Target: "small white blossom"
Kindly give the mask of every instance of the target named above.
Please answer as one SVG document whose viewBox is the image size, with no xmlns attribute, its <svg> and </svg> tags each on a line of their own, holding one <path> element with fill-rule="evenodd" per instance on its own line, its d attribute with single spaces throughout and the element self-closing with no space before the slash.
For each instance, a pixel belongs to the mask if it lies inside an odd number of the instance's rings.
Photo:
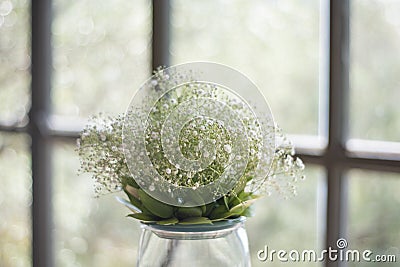
<svg viewBox="0 0 400 267">
<path fill-rule="evenodd" d="M 150 192 L 151 191 L 154 191 L 155 189 L 154 183 L 153 185 L 152 183 L 149 187 Z"/>
<path fill-rule="evenodd" d="M 229 144 L 227 144 L 225 145 L 224 146 L 225 153 L 226 151 L 228 154 L 232 152 L 232 149 L 230 145 Z"/>
</svg>

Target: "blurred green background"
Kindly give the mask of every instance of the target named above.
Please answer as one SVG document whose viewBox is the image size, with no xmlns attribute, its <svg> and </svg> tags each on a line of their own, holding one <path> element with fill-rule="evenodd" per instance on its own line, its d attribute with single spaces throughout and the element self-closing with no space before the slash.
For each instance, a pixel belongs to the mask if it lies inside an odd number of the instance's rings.
<svg viewBox="0 0 400 267">
<path fill-rule="evenodd" d="M 327 120 L 319 112 L 327 109 L 323 91 L 319 89 L 321 45 L 320 21 L 325 18 L 320 15 L 320 2 L 311 0 L 294 1 L 288 0 L 221 0 L 193 1 L 173 0 L 171 4 L 171 64 L 198 60 L 219 62 L 236 68 L 250 77 L 259 87 L 268 99 L 276 120 L 287 133 L 298 135 L 319 135 Z M 151 2 L 146 0 L 78 1 L 54 0 L 52 113 L 58 115 L 85 118 L 100 111 L 116 114 L 124 112 L 133 93 L 151 73 Z M 124 217 L 128 212 L 114 200 L 114 194 L 94 199 L 92 182 L 89 175 L 76 176 L 79 163 L 73 143 L 53 140 L 54 197 L 53 201 L 56 266 L 63 267 L 93 266 L 102 267 L 135 265 L 140 228 L 138 223 Z M 350 107 L 350 138 L 400 142 L 400 2 L 392 0 L 355 0 L 351 2 Z M 282 266 L 280 262 L 262 263 L 256 259 L 256 251 L 267 245 L 275 249 L 321 249 L 324 239 L 326 189 L 324 167 L 307 164 L 306 168 L 307 180 L 299 184 L 298 197 L 287 201 L 275 197 L 265 198 L 257 204 L 256 217 L 248 220 L 247 226 L 254 266 Z M 400 174 L 356 170 L 348 172 L 349 190 L 348 242 L 351 248 L 370 249 L 380 253 L 387 251 L 399 254 L 400 244 Z M 30 207 L 31 203 L 30 140 L 24 133 L 0 133 L 0 267 L 30 266 Z M 30 51 L 29 0 L 0 0 L 0 124 L 13 125 L 25 125 L 30 103 Z M 292 263 L 291 266 L 323 266 L 316 263 Z"/>
</svg>

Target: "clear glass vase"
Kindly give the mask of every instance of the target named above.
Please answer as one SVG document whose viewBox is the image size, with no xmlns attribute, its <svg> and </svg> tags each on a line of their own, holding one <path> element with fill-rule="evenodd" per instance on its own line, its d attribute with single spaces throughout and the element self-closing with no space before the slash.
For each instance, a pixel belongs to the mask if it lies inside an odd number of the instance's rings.
<svg viewBox="0 0 400 267">
<path fill-rule="evenodd" d="M 169 266 L 178 267 L 196 267 L 215 266 L 244 267 L 251 266 L 249 252 L 248 240 L 246 231 L 244 227 L 245 217 L 241 217 L 236 219 L 226 221 L 216 222 L 211 225 L 173 225 L 167 226 L 142 224 L 142 231 L 139 249 L 137 266 L 142 267 L 165 267 Z"/>
</svg>

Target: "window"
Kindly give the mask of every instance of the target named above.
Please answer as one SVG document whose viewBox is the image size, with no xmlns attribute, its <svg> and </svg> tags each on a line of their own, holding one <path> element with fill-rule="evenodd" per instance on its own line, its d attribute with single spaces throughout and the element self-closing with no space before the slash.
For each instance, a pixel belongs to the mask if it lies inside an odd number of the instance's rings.
<svg viewBox="0 0 400 267">
<path fill-rule="evenodd" d="M 267 198 L 258 204 L 257 217 L 247 222 L 251 251 L 257 251 L 267 244 L 277 249 L 319 249 L 335 245 L 338 237 L 346 237 L 352 248 L 398 251 L 400 245 L 397 190 L 400 180 L 400 122 L 398 73 L 400 69 L 398 48 L 400 44 L 399 2 L 393 1 L 370 0 L 334 1 L 260 1 L 140 0 L 130 1 L 0 0 L 0 169 L 2 184 L 0 191 L 0 266 L 129 266 L 134 264 L 140 229 L 136 223 L 124 218 L 125 212 L 110 196 L 93 199 L 90 176 L 76 176 L 79 163 L 74 148 L 75 140 L 87 116 L 100 111 L 116 114 L 124 112 L 132 93 L 156 66 L 199 60 L 215 61 L 237 68 L 255 81 L 268 99 L 277 121 L 293 140 L 307 167 L 307 180 L 299 185 L 299 197 L 288 202 Z M 339 262 L 325 262 L 324 266 L 345 266 Z M 253 253 L 253 266 L 262 266 Z M 295 266 L 310 266 L 310 263 L 299 263 Z"/>
</svg>

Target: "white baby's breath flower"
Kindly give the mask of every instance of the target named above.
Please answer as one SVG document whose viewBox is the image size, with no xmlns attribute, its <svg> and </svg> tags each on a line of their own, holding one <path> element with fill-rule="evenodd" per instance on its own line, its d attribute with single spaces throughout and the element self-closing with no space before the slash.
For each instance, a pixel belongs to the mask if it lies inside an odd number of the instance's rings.
<svg viewBox="0 0 400 267">
<path fill-rule="evenodd" d="M 232 151 L 232 150 L 231 146 L 229 144 L 227 144 L 225 145 L 224 146 L 225 153 L 226 151 L 229 155 Z"/>
<path fill-rule="evenodd" d="M 263 143 L 265 133 L 260 130 L 259 123 L 253 117 L 252 111 L 246 110 L 246 105 L 242 105 L 240 101 L 218 92 L 217 87 L 204 84 L 202 85 L 189 85 L 180 92 L 169 92 L 154 105 L 150 109 L 150 114 L 146 113 L 145 118 L 139 116 L 140 110 L 127 115 L 132 116 L 134 122 L 145 122 L 146 129 L 144 142 L 145 150 L 133 155 L 127 155 L 128 160 L 143 163 L 145 157 L 151 160 L 151 166 L 147 166 L 148 169 L 153 168 L 171 184 L 195 188 L 214 182 L 224 173 L 232 158 L 245 163 L 243 176 L 251 183 L 256 183 L 252 180 L 256 175 L 257 164 L 269 156 L 262 153 L 261 147 L 265 145 L 275 145 L 272 141 L 268 144 Z M 113 191 L 123 188 L 127 184 L 135 182 L 129 171 L 122 147 L 122 133 L 124 118 L 120 117 L 102 119 L 100 115 L 93 120 L 96 122 L 85 128 L 77 142 L 79 154 L 81 158 L 81 171 L 86 172 L 92 172 L 96 183 L 96 192 Z M 164 145 L 171 143 L 173 139 L 169 136 L 162 141 L 162 131 L 174 132 L 171 128 L 163 129 L 164 122 L 172 110 L 185 101 L 202 98 L 203 97 L 210 97 L 228 104 L 233 110 L 242 116 L 241 120 L 247 132 L 249 151 L 241 155 L 231 155 L 236 148 L 230 136 L 241 131 L 224 122 L 229 122 L 232 118 L 220 110 L 221 118 L 217 120 L 204 116 L 198 116 L 185 124 L 178 134 L 180 153 L 189 160 L 207 159 L 211 161 L 209 166 L 198 172 L 188 171 L 180 166 L 174 159 L 167 158 L 164 153 Z M 303 178 L 304 163 L 294 155 L 293 145 L 285 138 L 280 128 L 271 129 L 283 138 L 284 143 L 277 146 L 272 162 L 271 170 L 260 190 L 267 192 L 276 191 L 285 194 L 296 194 L 293 184 L 298 177 Z M 151 80 L 152 89 L 160 88 L 174 82 L 173 76 L 160 72 L 156 79 Z M 207 140 L 207 144 L 212 144 L 215 151 L 205 150 L 201 143 Z M 131 140 L 131 147 L 141 147 L 143 144 L 137 140 Z M 155 190 L 155 184 L 148 185 L 150 191 Z M 187 112 L 192 112 L 196 107 L 191 107 Z M 179 128 L 178 121 L 172 126 Z M 150 173 L 146 168 L 142 173 Z M 270 167 L 266 163 L 265 168 Z M 232 168 L 227 170 L 232 172 Z"/>
</svg>

